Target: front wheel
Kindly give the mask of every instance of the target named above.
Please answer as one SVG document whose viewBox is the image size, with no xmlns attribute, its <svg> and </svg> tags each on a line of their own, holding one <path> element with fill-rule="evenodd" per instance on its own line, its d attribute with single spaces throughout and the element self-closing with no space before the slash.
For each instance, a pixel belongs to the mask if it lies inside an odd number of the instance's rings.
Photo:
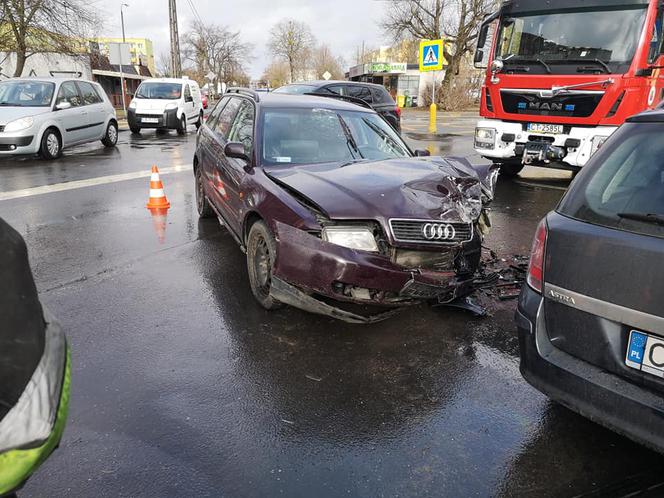
<svg viewBox="0 0 664 498">
<path fill-rule="evenodd" d="M 113 120 L 108 125 L 103 139 L 102 137 L 102 144 L 106 147 L 113 147 L 117 144 L 118 136 L 118 129 L 117 125 Z"/>
<path fill-rule="evenodd" d="M 197 211 L 200 218 L 208 218 L 212 217 L 214 213 L 205 194 L 203 179 L 202 167 L 200 166 L 196 169 L 195 180 L 195 191 L 196 195 Z"/>
<path fill-rule="evenodd" d="M 183 115 L 180 120 L 180 123 L 177 129 L 178 136 L 179 135 L 185 135 L 187 130 L 187 125 L 185 116 Z"/>
<path fill-rule="evenodd" d="M 272 310 L 280 308 L 284 305 L 272 297 L 270 293 L 272 281 L 272 274 L 277 253 L 276 244 L 273 236 L 267 226 L 263 221 L 257 221 L 252 226 L 250 230 L 247 242 L 247 263 L 250 286 L 253 294 L 262 307 L 268 310 Z"/>
<path fill-rule="evenodd" d="M 500 171 L 500 175 L 507 177 L 514 177 L 518 175 L 522 170 L 524 168 L 524 164 L 520 163 L 499 163 Z"/>
<path fill-rule="evenodd" d="M 43 134 L 39 151 L 39 155 L 46 160 L 51 160 L 56 159 L 62 154 L 62 143 L 59 134 L 53 129 L 47 129 Z"/>
</svg>

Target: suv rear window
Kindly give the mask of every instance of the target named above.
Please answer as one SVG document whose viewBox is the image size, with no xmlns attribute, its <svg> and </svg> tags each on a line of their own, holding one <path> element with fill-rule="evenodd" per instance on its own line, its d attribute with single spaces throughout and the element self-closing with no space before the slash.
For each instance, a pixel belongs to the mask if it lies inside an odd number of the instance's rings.
<svg viewBox="0 0 664 498">
<path fill-rule="evenodd" d="M 387 104 L 396 104 L 392 98 L 386 89 L 382 88 L 372 88 L 371 90 L 373 97 L 374 103 Z"/>
<path fill-rule="evenodd" d="M 627 123 L 610 138 L 586 167 L 590 171 L 584 171 L 563 199 L 558 209 L 561 214 L 583 221 L 621 230 L 664 238 L 664 140 L 661 140 L 662 124 L 650 123 Z"/>
</svg>

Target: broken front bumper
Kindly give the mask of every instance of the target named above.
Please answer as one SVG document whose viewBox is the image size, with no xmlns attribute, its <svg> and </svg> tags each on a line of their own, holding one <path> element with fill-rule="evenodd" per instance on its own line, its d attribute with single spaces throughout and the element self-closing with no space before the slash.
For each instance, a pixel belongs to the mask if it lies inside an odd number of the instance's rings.
<svg viewBox="0 0 664 498">
<path fill-rule="evenodd" d="M 380 255 L 351 249 L 327 242 L 302 230 L 277 222 L 275 228 L 277 247 L 277 257 L 273 271 L 273 286 L 272 293 L 275 299 L 290 305 L 316 313 L 327 315 L 349 322 L 364 323 L 382 320 L 392 315 L 394 310 L 367 317 L 350 312 L 328 304 L 312 296 L 316 294 L 337 300 L 359 304 L 398 307 L 429 300 L 448 301 L 470 290 L 471 280 L 459 281 L 454 271 L 440 272 L 407 269 Z"/>
</svg>

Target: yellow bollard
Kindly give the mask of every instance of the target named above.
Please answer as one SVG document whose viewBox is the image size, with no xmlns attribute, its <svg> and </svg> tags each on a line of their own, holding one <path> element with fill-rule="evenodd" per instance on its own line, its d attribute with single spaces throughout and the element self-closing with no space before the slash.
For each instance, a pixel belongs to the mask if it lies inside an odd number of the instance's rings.
<svg viewBox="0 0 664 498">
<path fill-rule="evenodd" d="M 432 103 L 430 107 L 430 116 L 429 129 L 429 133 L 437 133 L 437 107 L 435 103 Z"/>
</svg>

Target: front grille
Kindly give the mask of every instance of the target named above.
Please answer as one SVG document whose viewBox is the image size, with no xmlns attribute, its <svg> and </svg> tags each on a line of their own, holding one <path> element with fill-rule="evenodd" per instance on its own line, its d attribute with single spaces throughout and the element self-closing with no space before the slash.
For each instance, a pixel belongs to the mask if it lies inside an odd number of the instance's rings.
<svg viewBox="0 0 664 498">
<path fill-rule="evenodd" d="M 398 242 L 408 242 L 422 244 L 445 244 L 467 242 L 471 240 L 473 236 L 473 228 L 472 224 L 466 223 L 448 223 L 435 220 L 419 220 L 397 219 L 391 219 L 389 222 L 394 240 Z M 425 236 L 425 227 L 429 224 L 433 224 L 437 226 L 450 226 L 454 229 L 451 237 L 451 231 L 446 232 L 448 236 L 436 237 L 432 239 Z"/>
<path fill-rule="evenodd" d="M 427 251 L 404 249 L 396 249 L 394 255 L 393 261 L 398 265 L 410 269 L 421 269 L 437 271 L 453 271 L 455 258 L 458 250 L 453 248 L 444 248 L 446 249 Z"/>
<path fill-rule="evenodd" d="M 541 98 L 538 94 L 531 91 L 523 91 L 506 89 L 501 91 L 501 98 L 503 107 L 506 112 L 513 114 L 548 116 L 575 117 L 588 117 L 592 115 L 604 96 L 604 92 L 598 91 L 576 91 L 560 94 L 551 98 Z"/>
</svg>

